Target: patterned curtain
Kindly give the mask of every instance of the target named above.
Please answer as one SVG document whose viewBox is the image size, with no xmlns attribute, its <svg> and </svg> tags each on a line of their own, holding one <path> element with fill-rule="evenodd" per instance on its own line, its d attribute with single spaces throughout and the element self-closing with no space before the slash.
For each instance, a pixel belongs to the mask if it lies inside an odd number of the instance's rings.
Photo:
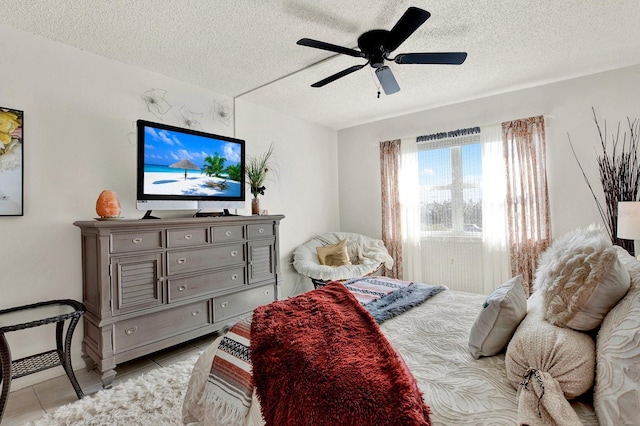
<svg viewBox="0 0 640 426">
<path fill-rule="evenodd" d="M 399 175 L 398 177 L 401 144 L 400 140 L 380 142 L 381 193 L 382 205 L 382 239 L 386 247 L 394 261 L 393 269 L 385 271 L 385 275 L 393 278 L 402 279 L 403 275 L 402 264 L 401 212 L 398 206 L 400 205 L 399 186 Z"/>
<path fill-rule="evenodd" d="M 525 288 L 530 295 L 535 272 L 540 254 L 549 246 L 551 240 L 550 229 L 550 216 L 545 165 L 545 125 L 543 116 L 502 123 L 502 129 L 507 180 L 507 201 L 508 241 L 510 252 L 512 275 L 522 274 Z"/>
</svg>

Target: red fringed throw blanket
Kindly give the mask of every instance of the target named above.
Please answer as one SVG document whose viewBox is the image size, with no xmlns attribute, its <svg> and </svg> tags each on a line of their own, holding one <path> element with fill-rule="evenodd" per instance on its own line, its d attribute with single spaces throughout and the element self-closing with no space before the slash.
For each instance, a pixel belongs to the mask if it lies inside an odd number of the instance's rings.
<svg viewBox="0 0 640 426">
<path fill-rule="evenodd" d="M 257 308 L 254 312 L 251 330 L 250 355 L 253 368 L 253 377 L 264 420 L 268 426 L 295 425 L 333 426 L 342 425 L 403 425 L 430 425 L 429 408 L 424 402 L 415 380 L 400 356 L 384 336 L 373 318 L 344 286 L 336 283 L 286 300 L 276 302 Z"/>
</svg>

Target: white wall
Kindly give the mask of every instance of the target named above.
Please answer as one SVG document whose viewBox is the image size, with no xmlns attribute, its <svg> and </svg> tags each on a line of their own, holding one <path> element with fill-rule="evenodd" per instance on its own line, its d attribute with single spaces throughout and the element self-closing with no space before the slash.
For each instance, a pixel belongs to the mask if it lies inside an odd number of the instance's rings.
<svg viewBox="0 0 640 426">
<path fill-rule="evenodd" d="M 0 106 L 24 110 L 24 217 L 0 217 L 0 266 L 0 309 L 56 298 L 82 299 L 81 274 L 80 231 L 71 223 L 96 217 L 95 202 L 102 189 L 113 189 L 119 196 L 125 218 L 138 219 L 144 214 L 135 208 L 136 119 L 161 121 L 150 112 L 142 98 L 145 91 L 155 88 L 166 89 L 166 100 L 174 106 L 163 118 L 164 123 L 182 125 L 180 109 L 183 105 L 204 115 L 199 120 L 204 131 L 228 135 L 234 135 L 233 120 L 228 125 L 214 118 L 215 103 L 224 103 L 232 108 L 234 103 L 230 97 L 92 54 L 0 25 L 0 49 L 3 59 L 0 68 Z M 273 140 L 280 165 L 280 180 L 267 184 L 267 192 L 263 199 L 263 208 L 287 216 L 281 225 L 284 280 L 282 296 L 288 296 L 295 286 L 296 275 L 286 267 L 293 248 L 315 233 L 338 228 L 337 187 L 337 135 L 334 131 L 239 102 L 240 111 L 236 113 L 236 135 L 246 138 L 249 155 L 261 153 Z M 42 328 L 12 333 L 8 337 L 14 359 L 53 348 L 53 330 Z M 15 380 L 12 385 L 13 390 L 62 374 L 61 367 Z M 83 330 L 79 325 L 73 341 L 72 358 L 76 369 L 83 367 L 80 355 Z M 190 212 L 153 212 L 161 217 L 194 214 Z M 250 214 L 249 201 L 246 209 L 237 213 Z"/>
<path fill-rule="evenodd" d="M 285 215 L 280 227 L 281 270 L 284 274 L 284 281 L 279 292 L 279 297 L 284 298 L 313 288 L 310 280 L 304 279 L 293 270 L 291 264 L 293 249 L 316 234 L 339 229 L 338 205 L 337 140 L 337 132 L 324 127 L 310 124 L 302 120 L 264 108 L 237 98 L 236 102 L 237 116 L 237 136 L 247 141 L 249 155 L 259 154 L 267 150 L 270 143 L 274 144 L 276 168 L 267 180 L 265 195 L 260 197 L 260 207 L 271 213 L 277 213 Z"/>
<path fill-rule="evenodd" d="M 620 120 L 627 131 L 626 118 L 640 118 L 640 65 L 618 70 L 443 107 L 341 130 L 338 133 L 338 144 L 341 230 L 354 231 L 380 237 L 381 233 L 381 216 L 379 162 L 379 142 L 389 140 L 469 127 L 485 125 L 547 113 L 547 168 L 551 213 L 552 235 L 559 236 L 576 228 L 601 222 L 595 203 L 569 147 L 568 138 L 569 134 L 591 183 L 596 189 L 600 188 L 596 155 L 601 152 L 599 138 L 592 116 L 591 106 L 595 107 L 601 126 L 607 120 L 609 137 Z"/>
</svg>

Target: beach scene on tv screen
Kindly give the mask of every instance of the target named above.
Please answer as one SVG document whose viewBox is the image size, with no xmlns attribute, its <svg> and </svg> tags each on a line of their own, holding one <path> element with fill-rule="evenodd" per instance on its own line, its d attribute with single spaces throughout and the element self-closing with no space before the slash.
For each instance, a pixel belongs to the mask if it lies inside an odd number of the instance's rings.
<svg viewBox="0 0 640 426">
<path fill-rule="evenodd" d="M 242 176 L 241 165 L 241 148 L 240 144 L 202 136 L 149 127 L 145 127 L 144 154 L 144 193 L 148 195 L 206 196 L 237 197 L 241 195 Z"/>
</svg>

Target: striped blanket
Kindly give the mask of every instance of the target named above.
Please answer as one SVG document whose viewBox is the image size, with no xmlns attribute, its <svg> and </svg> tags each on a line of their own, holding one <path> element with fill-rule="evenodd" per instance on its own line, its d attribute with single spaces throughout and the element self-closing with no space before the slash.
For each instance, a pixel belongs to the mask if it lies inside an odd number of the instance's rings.
<svg viewBox="0 0 640 426">
<path fill-rule="evenodd" d="M 254 388 L 251 373 L 251 362 L 249 353 L 251 324 L 252 318 L 250 317 L 233 325 L 221 341 L 213 360 L 206 388 L 207 394 L 216 396 L 211 402 L 215 404 L 214 413 L 216 419 L 211 419 L 213 424 L 229 425 L 234 424 L 242 424 L 249 410 Z M 430 295 L 434 295 L 445 288 L 437 289 L 436 286 L 427 286 L 385 277 L 376 276 L 357 278 L 342 283 L 365 308 L 372 307 L 379 308 L 381 304 L 387 304 L 384 300 L 393 300 L 393 296 L 402 294 L 414 287 L 434 287 Z M 378 316 L 374 314 L 374 318 L 380 323 Z M 320 289 L 314 291 L 324 291 Z"/>
<path fill-rule="evenodd" d="M 251 317 L 234 324 L 220 342 L 212 363 L 211 369 L 205 386 L 206 392 L 213 407 L 212 414 L 215 418 L 213 424 L 227 425 L 244 423 L 244 418 L 250 407 L 253 391 L 253 387 L 251 371 L 251 362 L 249 354 L 251 321 Z"/>
<path fill-rule="evenodd" d="M 343 284 L 356 298 L 362 305 L 365 305 L 372 302 L 397 290 L 410 286 L 412 282 L 399 280 L 380 276 L 374 276 L 372 277 L 364 277 L 347 280 Z"/>
</svg>

